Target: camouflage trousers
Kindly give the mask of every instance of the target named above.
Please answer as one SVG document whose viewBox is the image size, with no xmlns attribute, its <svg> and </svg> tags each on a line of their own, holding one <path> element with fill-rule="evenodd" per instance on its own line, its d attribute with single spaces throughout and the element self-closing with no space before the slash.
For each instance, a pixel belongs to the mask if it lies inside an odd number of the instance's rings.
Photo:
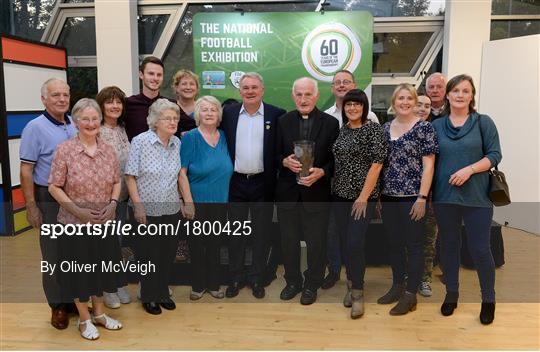
<svg viewBox="0 0 540 352">
<path fill-rule="evenodd" d="M 424 248 L 425 263 L 424 268 L 424 272 L 422 278 L 422 282 L 431 282 L 432 273 L 433 269 L 433 263 L 436 252 L 436 244 L 438 229 L 432 206 L 428 205 L 426 210 L 426 219 L 425 226 L 426 234 Z"/>
</svg>

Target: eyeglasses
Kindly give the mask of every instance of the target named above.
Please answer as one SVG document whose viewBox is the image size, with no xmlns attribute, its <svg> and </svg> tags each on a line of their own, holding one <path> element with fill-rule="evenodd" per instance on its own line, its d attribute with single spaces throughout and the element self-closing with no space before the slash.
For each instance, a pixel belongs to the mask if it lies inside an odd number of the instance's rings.
<svg viewBox="0 0 540 352">
<path fill-rule="evenodd" d="M 180 119 L 176 117 L 172 118 L 171 117 L 167 118 L 159 118 L 159 120 L 167 122 L 178 122 Z"/>
<path fill-rule="evenodd" d="M 101 119 L 98 118 L 94 119 L 85 118 L 81 118 L 77 121 L 84 124 L 97 123 L 95 122 L 100 123 Z"/>
<path fill-rule="evenodd" d="M 364 106 L 361 103 L 357 102 L 347 102 L 344 106 L 347 108 L 354 108 L 352 107 L 356 108 Z"/>
<path fill-rule="evenodd" d="M 351 80 L 346 80 L 340 81 L 342 80 L 337 80 L 333 82 L 332 81 L 332 85 L 336 86 L 345 85 L 343 86 L 349 85 L 353 83 Z"/>
</svg>

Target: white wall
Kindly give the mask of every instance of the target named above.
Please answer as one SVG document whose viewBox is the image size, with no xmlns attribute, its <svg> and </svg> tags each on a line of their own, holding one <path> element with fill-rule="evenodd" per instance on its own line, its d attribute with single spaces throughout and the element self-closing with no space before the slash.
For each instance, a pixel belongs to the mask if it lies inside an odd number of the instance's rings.
<svg viewBox="0 0 540 352">
<path fill-rule="evenodd" d="M 477 0 L 473 1 L 455 0 L 446 0 L 445 13 L 444 35 L 442 72 L 449 78 L 459 74 L 467 74 L 471 75 L 478 88 L 481 88 L 479 84 L 482 61 L 482 45 L 490 40 L 491 7 L 491 0 Z"/>
<path fill-rule="evenodd" d="M 540 133 L 540 66 L 540 35 L 535 35 L 487 42 L 483 47 L 480 99 L 479 111 L 492 117 L 497 125 L 502 147 L 503 158 L 500 168 L 506 174 L 513 204 L 495 209 L 495 220 L 501 223 L 508 222 L 510 226 L 538 234 L 540 230 L 540 163 L 539 139 Z"/>
<path fill-rule="evenodd" d="M 96 36 L 96 55 L 98 68 L 98 89 L 100 90 L 106 86 L 115 85 L 122 89 L 128 96 L 139 93 L 138 65 L 138 38 L 137 15 L 137 1 L 127 0 L 95 0 Z"/>
</svg>

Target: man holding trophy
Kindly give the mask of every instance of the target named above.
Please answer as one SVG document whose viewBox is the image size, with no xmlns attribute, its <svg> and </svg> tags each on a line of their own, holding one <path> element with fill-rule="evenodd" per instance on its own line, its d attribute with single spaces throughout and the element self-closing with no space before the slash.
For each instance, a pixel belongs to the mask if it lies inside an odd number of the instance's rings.
<svg viewBox="0 0 540 352">
<path fill-rule="evenodd" d="M 282 247 L 286 284 L 279 297 L 283 300 L 292 299 L 302 291 L 301 304 L 306 305 L 314 303 L 317 297 L 317 291 L 323 281 L 326 261 L 325 250 L 330 194 L 330 182 L 334 164 L 331 148 L 339 132 L 339 124 L 335 118 L 317 109 L 316 104 L 319 97 L 317 81 L 306 77 L 295 80 L 291 93 L 297 109 L 282 116 L 278 121 L 278 128 L 276 134 L 276 159 L 279 171 L 276 189 L 276 197 L 280 227 L 282 235 Z M 300 243 L 302 239 L 307 243 L 307 269 L 304 273 L 304 280 L 300 271 Z"/>
</svg>

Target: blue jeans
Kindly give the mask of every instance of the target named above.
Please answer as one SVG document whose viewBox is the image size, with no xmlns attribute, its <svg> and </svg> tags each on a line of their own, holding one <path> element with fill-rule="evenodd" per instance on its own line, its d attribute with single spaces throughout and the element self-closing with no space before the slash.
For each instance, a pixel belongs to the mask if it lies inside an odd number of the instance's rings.
<svg viewBox="0 0 540 352">
<path fill-rule="evenodd" d="M 390 258 L 393 278 L 393 284 L 403 284 L 407 276 L 407 285 L 406 290 L 411 293 L 416 293 L 423 273 L 424 265 L 424 254 L 423 249 L 425 238 L 425 217 L 417 221 L 411 219 L 410 211 L 417 197 L 393 197 L 381 195 L 382 207 L 382 216 L 383 222 L 388 238 Z"/>
<path fill-rule="evenodd" d="M 483 302 L 495 302 L 495 266 L 490 244 L 491 228 L 493 213 L 493 208 L 475 207 L 439 203 L 434 205 L 436 218 L 438 222 L 441 245 L 441 262 L 444 269 L 445 282 L 447 292 L 459 292 L 459 277 L 462 221 L 464 223 L 467 234 L 467 246 L 476 268 L 480 284 Z"/>
<path fill-rule="evenodd" d="M 345 259 L 348 280 L 352 280 L 352 289 L 363 289 L 365 272 L 365 246 L 367 230 L 374 213 L 375 205 L 375 201 L 369 201 L 366 210 L 366 216 L 356 220 L 351 216 L 351 210 L 353 201 L 342 198 L 336 196 L 332 205 L 332 210 L 336 225 L 336 231 L 342 240 L 341 243 L 344 244 L 346 254 Z"/>
</svg>

